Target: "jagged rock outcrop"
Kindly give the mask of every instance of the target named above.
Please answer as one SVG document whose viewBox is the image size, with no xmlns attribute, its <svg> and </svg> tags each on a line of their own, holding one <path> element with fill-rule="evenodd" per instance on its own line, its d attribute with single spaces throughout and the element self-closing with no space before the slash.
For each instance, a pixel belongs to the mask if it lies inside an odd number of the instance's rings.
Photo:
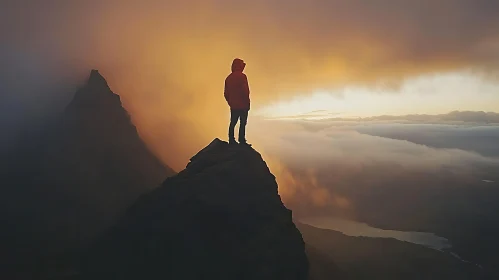
<svg viewBox="0 0 499 280">
<path fill-rule="evenodd" d="M 8 240 L 8 249 L 3 248 L 3 253 L 19 265 L 19 270 L 28 270 L 24 262 L 29 259 L 36 265 L 43 259 L 58 253 L 70 247 L 75 247 L 86 243 L 112 225 L 119 216 L 141 195 L 156 187 L 174 172 L 158 160 L 149 150 L 140 138 L 127 112 L 123 107 L 119 96 L 111 91 L 106 81 L 97 70 L 93 70 L 86 84 L 78 90 L 62 115 L 43 132 L 20 143 L 18 149 L 10 153 L 8 170 L 0 175 L 0 180 L 3 186 L 1 195 L 2 199 L 0 219 L 7 228 L 15 232 L 7 234 L 15 240 Z"/>
<path fill-rule="evenodd" d="M 40 169 L 43 178 L 54 187 L 60 188 L 59 192 L 63 197 L 56 197 L 57 203 L 64 197 L 69 212 L 74 214 L 74 223 L 61 225 L 81 233 L 83 239 L 111 224 L 113 219 L 123 211 L 142 194 L 157 186 L 168 176 L 174 174 L 170 168 L 164 165 L 153 155 L 140 138 L 128 112 L 124 109 L 119 95 L 112 92 L 103 76 L 96 70 L 92 70 L 86 84 L 78 90 L 62 116 L 61 120 L 44 147 Z M 54 211 L 61 211 L 60 207 Z"/>
<path fill-rule="evenodd" d="M 212 143 L 195 155 L 186 168 L 177 175 L 168 179 L 158 188 L 138 200 L 117 225 L 90 250 L 82 268 L 83 279 L 218 279 L 298 280 L 308 278 L 308 263 L 305 253 L 305 247 L 300 233 L 293 223 L 291 212 L 283 204 L 278 194 L 276 180 L 258 152 L 248 147 L 232 146 L 216 138 Z"/>
</svg>

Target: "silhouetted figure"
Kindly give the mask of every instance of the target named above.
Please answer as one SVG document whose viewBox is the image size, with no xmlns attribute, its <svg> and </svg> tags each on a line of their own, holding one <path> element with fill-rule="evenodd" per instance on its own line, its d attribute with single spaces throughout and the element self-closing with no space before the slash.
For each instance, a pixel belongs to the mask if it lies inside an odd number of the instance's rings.
<svg viewBox="0 0 499 280">
<path fill-rule="evenodd" d="M 249 145 L 246 140 L 245 133 L 246 124 L 247 124 L 248 113 L 250 109 L 250 101 L 249 96 L 250 92 L 247 78 L 243 71 L 246 65 L 243 60 L 237 58 L 233 60 L 232 67 L 232 73 L 226 78 L 225 83 L 224 96 L 230 107 L 231 111 L 231 115 L 229 129 L 229 144 L 236 144 L 234 133 L 235 124 L 240 120 L 239 134 L 238 139 L 240 144 Z"/>
</svg>

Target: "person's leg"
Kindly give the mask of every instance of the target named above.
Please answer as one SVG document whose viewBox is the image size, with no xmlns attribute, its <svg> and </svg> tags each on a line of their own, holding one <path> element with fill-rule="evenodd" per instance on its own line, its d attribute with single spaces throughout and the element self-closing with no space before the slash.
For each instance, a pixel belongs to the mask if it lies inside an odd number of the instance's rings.
<svg viewBox="0 0 499 280">
<path fill-rule="evenodd" d="M 239 142 L 242 143 L 246 143 L 246 139 L 245 134 L 247 121 L 248 115 L 248 110 L 242 110 L 240 114 L 240 118 L 239 137 Z"/>
<path fill-rule="evenodd" d="M 236 125 L 239 118 L 239 114 L 238 114 L 237 110 L 232 110 L 231 108 L 231 114 L 229 128 L 229 134 L 228 132 L 229 139 L 229 143 L 234 143 L 235 141 L 234 130 Z"/>
</svg>

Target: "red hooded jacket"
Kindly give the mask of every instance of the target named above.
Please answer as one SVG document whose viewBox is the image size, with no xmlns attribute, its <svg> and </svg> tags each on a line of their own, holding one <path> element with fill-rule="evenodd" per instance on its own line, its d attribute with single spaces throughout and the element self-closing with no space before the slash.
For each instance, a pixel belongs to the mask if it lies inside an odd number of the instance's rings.
<svg viewBox="0 0 499 280">
<path fill-rule="evenodd" d="M 231 109 L 238 110 L 250 110 L 250 100 L 249 96 L 250 92 L 247 77 L 243 72 L 245 65 L 244 61 L 240 59 L 234 59 L 232 66 L 232 72 L 225 80 L 224 96 L 229 105 Z"/>
</svg>

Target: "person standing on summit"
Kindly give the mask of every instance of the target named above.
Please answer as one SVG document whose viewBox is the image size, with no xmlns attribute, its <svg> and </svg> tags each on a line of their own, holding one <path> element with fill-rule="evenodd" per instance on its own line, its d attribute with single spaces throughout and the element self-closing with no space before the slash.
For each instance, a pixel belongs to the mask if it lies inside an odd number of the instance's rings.
<svg viewBox="0 0 499 280">
<path fill-rule="evenodd" d="M 246 142 L 245 132 L 249 109 L 250 111 L 250 100 L 249 96 L 250 92 L 247 76 L 243 72 L 246 65 L 244 61 L 238 58 L 233 60 L 231 69 L 232 73 L 228 75 L 225 81 L 224 96 L 230 108 L 231 113 L 228 136 L 229 136 L 229 144 L 238 144 L 235 140 L 234 133 L 235 126 L 239 120 L 240 122 L 238 139 L 240 144 L 250 146 L 252 146 Z"/>
</svg>

